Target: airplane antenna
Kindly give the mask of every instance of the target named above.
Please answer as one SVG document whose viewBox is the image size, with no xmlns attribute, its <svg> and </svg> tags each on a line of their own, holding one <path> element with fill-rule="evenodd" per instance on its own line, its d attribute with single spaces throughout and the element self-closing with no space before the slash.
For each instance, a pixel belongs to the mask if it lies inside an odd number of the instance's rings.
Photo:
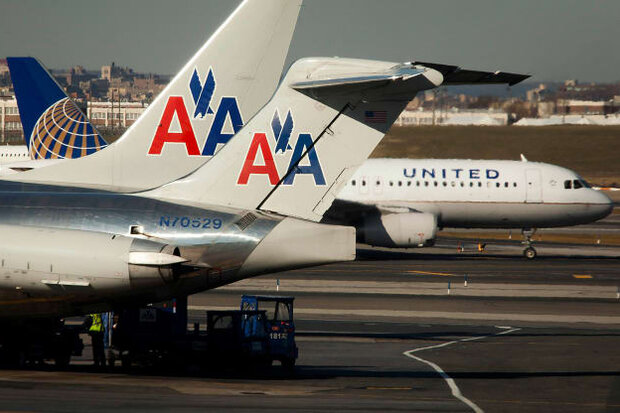
<svg viewBox="0 0 620 413">
<path fill-rule="evenodd" d="M 523 155 L 525 154 L 520 154 L 521 161 L 524 162 L 528 162 L 527 158 Z"/>
</svg>

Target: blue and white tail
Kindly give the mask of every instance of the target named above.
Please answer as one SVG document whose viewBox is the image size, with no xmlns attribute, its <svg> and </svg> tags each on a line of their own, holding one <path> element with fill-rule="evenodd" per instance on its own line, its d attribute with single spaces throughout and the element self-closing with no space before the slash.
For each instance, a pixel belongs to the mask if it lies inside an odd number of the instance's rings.
<svg viewBox="0 0 620 413">
<path fill-rule="evenodd" d="M 43 66 L 39 61 L 31 57 L 8 57 L 7 60 L 14 87 L 24 133 L 24 137 L 31 159 L 52 159 L 79 158 L 93 153 L 105 148 L 107 144 L 76 104 L 71 100 L 49 72 Z"/>
<path fill-rule="evenodd" d="M 97 188 L 125 192 L 129 192 L 154 188 L 189 174 L 206 162 L 268 102 L 277 88 L 303 0 L 244 0 L 229 17 L 183 67 L 140 117 L 120 138 L 105 149 L 85 158 L 60 163 L 18 174 L 11 180 Z M 174 35 L 173 27 L 169 32 Z"/>
</svg>

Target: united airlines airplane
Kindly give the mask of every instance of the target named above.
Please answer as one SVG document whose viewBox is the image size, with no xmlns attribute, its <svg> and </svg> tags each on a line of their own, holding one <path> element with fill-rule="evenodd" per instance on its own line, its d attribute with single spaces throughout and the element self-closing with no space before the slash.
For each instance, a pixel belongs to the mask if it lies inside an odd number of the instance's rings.
<svg viewBox="0 0 620 413">
<path fill-rule="evenodd" d="M 598 220 L 608 215 L 613 210 L 613 203 L 605 194 L 590 188 L 586 181 L 573 171 L 554 165 L 528 161 L 523 156 L 521 161 L 424 159 L 371 159 L 366 161 L 349 181 L 327 214 L 329 220 L 356 226 L 359 240 L 375 246 L 402 247 L 422 247 L 432 245 L 440 228 L 493 228 L 522 229 L 525 239 L 524 255 L 531 259 L 537 256 L 530 237 L 535 229 L 583 224 Z"/>
</svg>

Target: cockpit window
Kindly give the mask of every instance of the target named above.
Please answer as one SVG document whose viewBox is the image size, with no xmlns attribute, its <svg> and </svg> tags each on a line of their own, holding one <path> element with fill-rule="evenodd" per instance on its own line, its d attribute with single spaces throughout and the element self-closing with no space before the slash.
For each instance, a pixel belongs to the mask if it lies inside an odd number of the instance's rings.
<svg viewBox="0 0 620 413">
<path fill-rule="evenodd" d="M 577 180 L 573 180 L 573 185 L 574 189 L 579 189 L 583 187 L 582 183 L 580 182 L 582 181 Z"/>
<path fill-rule="evenodd" d="M 572 188 L 572 184 L 571 180 L 565 180 L 564 183 L 564 188 L 566 189 L 570 189 Z"/>
</svg>

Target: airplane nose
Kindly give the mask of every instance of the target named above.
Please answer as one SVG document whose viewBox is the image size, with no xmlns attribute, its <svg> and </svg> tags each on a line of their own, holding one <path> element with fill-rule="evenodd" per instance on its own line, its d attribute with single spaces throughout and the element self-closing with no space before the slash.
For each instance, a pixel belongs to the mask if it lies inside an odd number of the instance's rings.
<svg viewBox="0 0 620 413">
<path fill-rule="evenodd" d="M 593 208 L 599 218 L 596 219 L 600 219 L 608 216 L 612 212 L 614 207 L 614 203 L 607 195 L 600 191 L 593 190 Z"/>
</svg>

